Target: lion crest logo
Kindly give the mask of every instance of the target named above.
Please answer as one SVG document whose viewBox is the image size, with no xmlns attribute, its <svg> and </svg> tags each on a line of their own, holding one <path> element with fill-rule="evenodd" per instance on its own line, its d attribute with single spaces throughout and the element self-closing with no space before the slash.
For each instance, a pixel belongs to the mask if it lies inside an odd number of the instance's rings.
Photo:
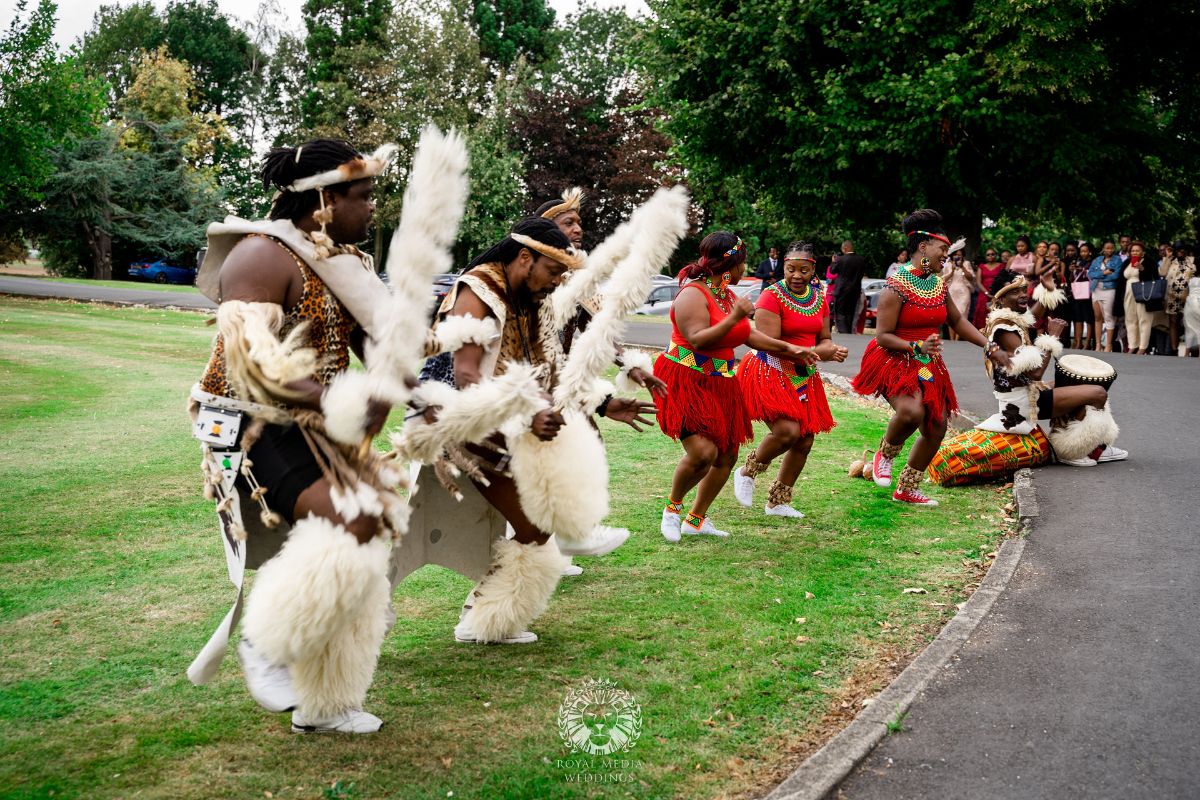
<svg viewBox="0 0 1200 800">
<path fill-rule="evenodd" d="M 635 744 L 642 730 L 641 708 L 630 693 L 619 688 L 614 682 L 604 679 L 589 679 L 580 686 L 569 690 L 559 709 L 558 726 L 562 741 L 574 752 L 581 752 L 598 756 L 627 751 Z"/>
</svg>

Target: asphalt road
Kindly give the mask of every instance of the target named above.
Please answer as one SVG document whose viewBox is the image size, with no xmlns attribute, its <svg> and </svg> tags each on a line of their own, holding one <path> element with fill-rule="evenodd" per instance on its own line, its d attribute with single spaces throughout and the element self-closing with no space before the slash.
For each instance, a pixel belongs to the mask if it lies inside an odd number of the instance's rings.
<svg viewBox="0 0 1200 800">
<path fill-rule="evenodd" d="M 86 301 L 97 301 L 125 305 L 135 304 L 156 307 L 167 307 L 191 309 L 215 310 L 216 304 L 199 293 L 147 290 L 59 282 L 30 278 L 0 276 L 0 294 L 7 294 Z"/>
<path fill-rule="evenodd" d="M 1055 466 L 1038 469 L 1035 480 L 1041 510 L 1012 583 L 955 658 L 912 706 L 903 733 L 890 735 L 835 792 L 852 800 L 920 798 L 996 798 L 1064 800 L 1070 798 L 1191 798 L 1200 796 L 1200 532 L 1196 519 L 1200 508 L 1200 359 L 1104 355 L 1119 370 L 1111 401 L 1130 460 L 1085 469 Z M 85 287 L 0 277 L 0 292 L 208 308 L 200 295 Z M 994 410 L 977 347 L 947 342 L 946 355 L 962 407 L 983 417 Z M 626 341 L 660 347 L 669 340 L 669 325 L 631 323 Z M 845 364 L 822 364 L 822 369 L 853 376 L 868 336 L 837 336 L 852 352 Z"/>
</svg>

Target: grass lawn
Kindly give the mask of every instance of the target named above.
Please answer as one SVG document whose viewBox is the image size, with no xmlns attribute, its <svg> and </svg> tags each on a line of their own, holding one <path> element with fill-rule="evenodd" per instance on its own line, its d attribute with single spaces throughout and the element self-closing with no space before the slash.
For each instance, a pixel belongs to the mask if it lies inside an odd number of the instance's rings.
<svg viewBox="0 0 1200 800">
<path fill-rule="evenodd" d="M 97 280 L 81 278 L 65 278 L 45 276 L 23 275 L 14 275 L 12 277 L 33 278 L 50 282 L 88 286 L 96 286 L 142 290 L 176 292 L 196 294 L 200 291 L 195 286 L 165 283 L 167 284 L 160 284 L 148 281 L 120 280 Z"/>
<path fill-rule="evenodd" d="M 847 400 L 835 400 L 836 433 L 820 437 L 796 498 L 807 519 L 776 522 L 738 506 L 727 488 L 712 513 L 733 535 L 726 541 L 703 538 L 667 545 L 656 529 L 679 446 L 654 431 L 640 434 L 603 422 L 612 471 L 612 522 L 635 531 L 628 544 L 604 559 L 579 559 L 586 573 L 562 584 L 547 614 L 532 626 L 542 641 L 529 647 L 480 647 L 455 644 L 450 633 L 470 583 L 449 571 L 429 566 L 404 582 L 395 599 L 400 622 L 386 640 L 368 707 L 388 722 L 379 734 L 363 737 L 291 735 L 286 716 L 263 713 L 248 697 L 232 655 L 213 684 L 194 688 L 183 672 L 233 599 L 210 507 L 201 497 L 197 444 L 189 438 L 183 398 L 207 357 L 212 330 L 199 314 L 2 298 L 0 304 L 0 556 L 6 575 L 0 587 L 0 797 L 544 798 L 602 796 L 714 798 L 747 795 L 767 787 L 882 686 L 956 609 L 1007 527 L 999 510 L 1009 495 L 996 487 L 934 491 L 944 504 L 937 510 L 900 508 L 870 483 L 844 476 L 851 456 L 879 439 L 884 417 Z M 559 740 L 555 718 L 566 690 L 590 678 L 611 678 L 639 702 L 645 727 L 620 769 L 581 765 Z M 596 783 L 596 775 L 619 775 L 618 783 Z"/>
</svg>

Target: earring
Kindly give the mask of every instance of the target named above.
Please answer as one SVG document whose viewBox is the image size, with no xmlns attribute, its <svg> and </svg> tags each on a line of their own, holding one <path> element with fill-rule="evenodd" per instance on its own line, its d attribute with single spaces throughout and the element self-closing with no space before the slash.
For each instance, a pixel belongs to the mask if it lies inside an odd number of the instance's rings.
<svg viewBox="0 0 1200 800">
<path fill-rule="evenodd" d="M 727 271 L 722 274 L 722 286 L 728 286 L 731 281 L 731 273 Z"/>
<path fill-rule="evenodd" d="M 927 269 L 930 265 L 930 259 L 927 257 L 922 257 L 921 262 L 922 267 Z"/>
</svg>

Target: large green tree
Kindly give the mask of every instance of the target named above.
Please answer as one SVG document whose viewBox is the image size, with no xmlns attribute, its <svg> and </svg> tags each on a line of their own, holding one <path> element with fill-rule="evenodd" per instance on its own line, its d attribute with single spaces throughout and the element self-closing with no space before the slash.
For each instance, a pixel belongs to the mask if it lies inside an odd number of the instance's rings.
<svg viewBox="0 0 1200 800">
<path fill-rule="evenodd" d="M 319 126 L 337 101 L 329 97 L 327 87 L 338 82 L 354 85 L 356 74 L 345 72 L 346 51 L 353 50 L 366 57 L 379 53 L 386 39 L 386 25 L 391 5 L 387 0 L 305 0 L 302 11 L 306 32 L 305 45 L 308 56 L 306 75 L 307 86 L 300 101 L 303 124 L 308 127 Z"/>
<path fill-rule="evenodd" d="M 759 0 L 713 4 L 696 0 L 660 0 L 639 59 L 662 106 L 691 185 L 706 203 L 720 203 L 729 177 L 750 195 L 778 205 L 803 229 L 869 231 L 894 226 L 904 212 L 923 205 L 941 209 L 951 231 L 977 241 L 984 216 L 1053 214 L 1094 227 L 1122 227 L 1165 232 L 1180 227 L 1197 199 L 1193 176 L 1200 164 L 1195 118 L 1196 56 L 1186 38 L 1168 36 L 1167 31 L 1192 29 L 1200 18 L 1200 6 L 1180 0 L 1133 0 L 1119 5 L 1101 0 L 1033 0 L 1016 5 L 1008 0 L 938 0 L 917 4 L 895 0 Z"/>
<path fill-rule="evenodd" d="M 51 151 L 73 136 L 84 134 L 98 125 L 103 102 L 103 85 L 89 79 L 74 58 L 60 56 L 52 40 L 56 10 L 53 0 L 41 0 L 27 16 L 27 0 L 18 0 L 15 17 L 7 30 L 0 35 L 0 237 L 12 238 L 17 230 L 30 224 L 30 217 L 40 204 L 45 183 L 54 170 Z"/>
<path fill-rule="evenodd" d="M 546 58 L 552 45 L 551 30 L 554 24 L 555 12 L 544 0 L 476 0 L 472 16 L 476 26 L 482 54 L 506 69 L 512 66 L 522 56 L 532 63 L 537 63 Z"/>
</svg>

